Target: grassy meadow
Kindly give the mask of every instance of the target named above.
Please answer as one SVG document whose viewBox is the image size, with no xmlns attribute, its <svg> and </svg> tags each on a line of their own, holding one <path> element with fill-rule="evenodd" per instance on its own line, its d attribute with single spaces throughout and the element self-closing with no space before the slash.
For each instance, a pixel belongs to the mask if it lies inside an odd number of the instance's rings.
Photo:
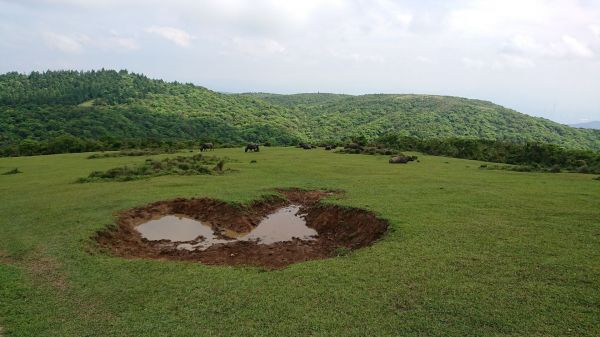
<svg viewBox="0 0 600 337">
<path fill-rule="evenodd" d="M 236 160 L 225 166 L 237 171 L 221 175 L 165 176 L 127 182 L 74 183 L 94 171 L 141 163 L 148 157 L 119 157 L 86 160 L 90 153 L 10 158 L 0 158 L 0 174 L 17 168 L 23 173 L 0 176 L 0 336 L 17 336 L 453 336 L 600 336 L 600 183 L 592 175 L 527 173 L 478 169 L 482 162 L 419 155 L 420 162 L 390 166 L 387 156 L 341 155 L 318 149 L 308 151 L 295 148 L 262 148 L 260 153 L 245 153 L 240 149 L 217 149 L 209 154 Z M 155 201 L 179 197 L 211 197 L 233 202 L 248 202 L 270 193 L 279 187 L 342 189 L 346 193 L 325 200 L 326 202 L 368 209 L 391 222 L 389 233 L 373 245 L 341 257 L 295 264 L 280 270 L 206 266 L 199 263 L 117 258 L 98 252 L 90 238 L 98 231 L 113 223 L 115 212 Z M 175 154 L 149 156 L 158 160 Z"/>
</svg>

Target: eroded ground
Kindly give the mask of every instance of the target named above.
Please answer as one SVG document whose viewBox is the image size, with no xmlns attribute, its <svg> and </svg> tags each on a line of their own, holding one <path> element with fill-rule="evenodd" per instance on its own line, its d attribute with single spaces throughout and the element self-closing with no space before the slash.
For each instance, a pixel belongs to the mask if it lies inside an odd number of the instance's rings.
<svg viewBox="0 0 600 337">
<path fill-rule="evenodd" d="M 387 228 L 387 222 L 364 210 L 319 203 L 322 197 L 334 193 L 325 191 L 305 191 L 295 189 L 279 191 L 281 195 L 257 201 L 249 205 L 233 205 L 223 201 L 205 198 L 179 199 L 158 202 L 125 211 L 118 215 L 116 227 L 97 233 L 96 241 L 115 255 L 128 258 L 149 258 L 183 260 L 193 260 L 212 265 L 251 265 L 272 268 L 280 268 L 296 262 L 332 257 L 340 252 L 367 246 L 382 236 Z M 166 230 L 168 223 L 172 224 L 172 231 Z"/>
</svg>

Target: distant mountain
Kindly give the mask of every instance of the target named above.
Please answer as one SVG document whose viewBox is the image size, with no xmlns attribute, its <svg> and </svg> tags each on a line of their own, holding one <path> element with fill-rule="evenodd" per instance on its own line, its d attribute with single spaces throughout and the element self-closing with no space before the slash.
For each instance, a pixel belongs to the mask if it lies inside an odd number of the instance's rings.
<svg viewBox="0 0 600 337">
<path fill-rule="evenodd" d="M 304 131 L 311 139 L 332 140 L 360 135 L 371 139 L 387 133 L 395 133 L 422 138 L 436 138 L 459 137 L 501 140 L 516 142 L 530 141 L 556 144 L 571 148 L 600 150 L 600 131 L 577 129 L 545 119 L 534 117 L 485 101 L 455 97 L 423 95 L 379 94 L 354 96 L 350 95 L 322 94 L 306 94 L 284 95 L 257 93 L 244 94 L 251 95 L 273 104 L 286 107 L 301 120 L 305 122 Z"/>
<path fill-rule="evenodd" d="M 320 142 L 346 141 L 359 136 L 368 140 L 387 134 L 399 134 L 424 138 L 466 137 L 521 142 L 531 141 L 557 144 L 570 148 L 600 150 L 600 131 L 574 128 L 540 118 L 531 117 L 489 102 L 464 98 L 426 95 L 363 95 L 359 96 L 317 93 L 285 95 L 263 93 L 231 94 L 218 93 L 193 84 L 170 83 L 123 71 L 102 70 L 89 72 L 65 71 L 34 72 L 28 75 L 15 73 L 0 75 L 0 146 L 16 144 L 25 139 L 44 141 L 66 134 L 88 139 L 148 138 L 178 140 L 210 140 L 225 144 L 237 144 L 248 141 L 269 142 L 273 144 L 295 144 L 300 141 Z"/>
<path fill-rule="evenodd" d="M 600 121 L 590 121 L 592 122 L 588 122 L 575 124 L 570 125 L 573 127 L 578 128 L 595 129 L 600 130 Z"/>
</svg>

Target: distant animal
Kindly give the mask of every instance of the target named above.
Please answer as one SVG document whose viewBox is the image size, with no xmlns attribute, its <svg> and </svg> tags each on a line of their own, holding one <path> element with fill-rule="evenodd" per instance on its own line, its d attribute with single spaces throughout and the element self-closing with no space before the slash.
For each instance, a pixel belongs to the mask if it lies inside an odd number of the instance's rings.
<svg viewBox="0 0 600 337">
<path fill-rule="evenodd" d="M 325 144 L 325 150 L 332 150 L 336 148 L 336 145 L 327 144 L 326 146 Z"/>
<path fill-rule="evenodd" d="M 391 158 L 390 157 L 389 163 L 392 164 L 400 163 L 405 164 L 411 161 L 413 161 L 417 159 L 417 157 L 415 156 L 395 156 Z"/>
<path fill-rule="evenodd" d="M 259 144 L 253 143 L 248 143 L 245 149 L 245 153 L 246 152 L 250 151 L 259 152 Z"/>
<path fill-rule="evenodd" d="M 206 150 L 213 150 L 214 148 L 214 144 L 212 143 L 202 143 L 200 147 L 200 151 L 203 152 Z"/>
<path fill-rule="evenodd" d="M 345 144 L 344 148 L 347 149 L 362 150 L 363 148 L 362 146 L 356 143 L 350 143 L 346 145 Z"/>
<path fill-rule="evenodd" d="M 307 150 L 310 149 L 314 148 L 314 146 L 310 144 L 306 143 L 300 143 L 299 146 L 300 147 Z"/>
</svg>

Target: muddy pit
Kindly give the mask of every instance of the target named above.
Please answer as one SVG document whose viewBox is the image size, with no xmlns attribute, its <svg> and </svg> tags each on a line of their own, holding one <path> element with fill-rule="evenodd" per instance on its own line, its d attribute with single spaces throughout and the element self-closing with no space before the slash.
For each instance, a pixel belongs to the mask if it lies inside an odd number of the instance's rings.
<svg viewBox="0 0 600 337">
<path fill-rule="evenodd" d="M 158 202 L 125 211 L 118 215 L 116 226 L 98 233 L 95 239 L 100 245 L 118 256 L 130 258 L 150 258 L 180 260 L 192 260 L 211 265 L 248 265 L 279 268 L 298 262 L 335 256 L 338 252 L 367 246 L 382 236 L 387 228 L 387 222 L 364 210 L 319 203 L 319 199 L 333 192 L 294 190 L 279 190 L 281 195 L 258 201 L 248 205 L 234 205 L 221 201 L 207 198 L 179 199 Z"/>
</svg>

